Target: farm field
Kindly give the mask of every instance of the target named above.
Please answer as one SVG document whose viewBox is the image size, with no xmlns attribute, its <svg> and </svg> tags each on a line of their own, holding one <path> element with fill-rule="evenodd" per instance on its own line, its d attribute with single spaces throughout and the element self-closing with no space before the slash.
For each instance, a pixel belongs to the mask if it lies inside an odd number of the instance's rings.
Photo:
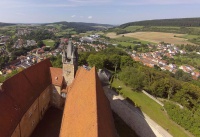
<svg viewBox="0 0 200 137">
<path fill-rule="evenodd" d="M 183 38 L 179 38 L 181 37 L 185 35 L 185 34 L 168 33 L 158 32 L 140 32 L 130 33 L 118 35 L 115 34 L 117 33 L 112 32 L 110 33 L 109 33 L 105 36 L 112 38 L 118 38 L 123 36 L 124 35 L 126 37 L 130 37 L 145 41 L 154 42 L 152 43 L 157 43 L 164 42 L 174 44 L 190 44 L 195 45 L 187 40 L 188 39 Z M 175 36 L 177 37 L 174 37 Z"/>
</svg>

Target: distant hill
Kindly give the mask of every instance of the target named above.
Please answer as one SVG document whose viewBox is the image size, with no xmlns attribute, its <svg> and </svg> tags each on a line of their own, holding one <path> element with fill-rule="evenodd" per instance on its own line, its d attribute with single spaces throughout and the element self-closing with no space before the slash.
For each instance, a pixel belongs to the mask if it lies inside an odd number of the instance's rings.
<svg viewBox="0 0 200 137">
<path fill-rule="evenodd" d="M 150 20 L 142 21 L 132 22 L 120 25 L 120 28 L 125 28 L 129 26 L 172 26 L 187 27 L 200 27 L 200 18 L 180 18 L 178 19 L 166 19 Z"/>
<path fill-rule="evenodd" d="M 42 25 L 47 25 L 60 24 L 66 27 L 67 28 L 74 28 L 75 31 L 80 33 L 83 32 L 89 31 L 100 30 L 106 29 L 114 26 L 106 24 L 104 24 L 91 23 L 75 22 L 68 22 L 62 21 L 64 22 L 59 22 L 44 24 Z"/>
<path fill-rule="evenodd" d="M 17 24 L 9 23 L 4 23 L 0 22 L 0 26 L 2 27 L 3 26 L 10 26 L 15 25 Z"/>
</svg>

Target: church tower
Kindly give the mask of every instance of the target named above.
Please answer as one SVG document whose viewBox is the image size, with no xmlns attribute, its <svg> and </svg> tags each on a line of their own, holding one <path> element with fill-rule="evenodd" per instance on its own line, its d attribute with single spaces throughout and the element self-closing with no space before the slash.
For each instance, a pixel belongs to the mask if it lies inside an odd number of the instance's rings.
<svg viewBox="0 0 200 137">
<path fill-rule="evenodd" d="M 72 44 L 71 39 L 69 39 L 68 44 L 67 46 L 65 45 L 64 44 L 62 56 L 63 70 L 63 75 L 66 83 L 64 84 L 69 85 L 70 85 L 74 79 L 76 72 L 78 68 L 78 57 L 77 48 L 73 45 Z M 65 48 L 67 47 L 67 49 Z"/>
</svg>

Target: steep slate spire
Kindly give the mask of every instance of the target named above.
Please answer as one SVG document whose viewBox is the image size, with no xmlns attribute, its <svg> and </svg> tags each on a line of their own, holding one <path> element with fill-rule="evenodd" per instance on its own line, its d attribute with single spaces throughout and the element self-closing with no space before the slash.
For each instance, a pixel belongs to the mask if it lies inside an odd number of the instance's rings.
<svg viewBox="0 0 200 137">
<path fill-rule="evenodd" d="M 66 61 L 66 56 L 65 49 L 66 51 L 65 46 L 64 44 L 62 54 L 62 63 L 65 63 Z"/>
<path fill-rule="evenodd" d="M 65 45 L 63 48 L 62 61 L 63 63 L 74 64 L 75 62 L 76 60 L 77 62 L 77 54 L 78 56 L 76 48 L 73 44 L 72 46 L 72 43 L 70 38 L 67 46 L 67 50 Z"/>
<path fill-rule="evenodd" d="M 78 59 L 77 48 L 73 45 L 71 41 L 73 40 L 69 39 L 68 44 L 68 45 L 63 47 L 63 57 L 62 55 L 63 61 L 63 74 L 65 81 L 66 85 L 67 85 L 71 84 L 73 80 L 75 75 L 78 68 Z M 67 50 L 66 48 L 67 46 Z"/>
<path fill-rule="evenodd" d="M 71 59 L 72 57 L 73 51 L 73 47 L 71 42 L 71 38 L 68 43 L 67 52 L 67 58 Z"/>
</svg>

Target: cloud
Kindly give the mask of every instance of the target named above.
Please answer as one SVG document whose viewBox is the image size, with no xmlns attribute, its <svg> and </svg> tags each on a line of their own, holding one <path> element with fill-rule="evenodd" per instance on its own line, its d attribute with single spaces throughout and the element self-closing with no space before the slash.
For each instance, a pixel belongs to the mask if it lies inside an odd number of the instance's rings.
<svg viewBox="0 0 200 137">
<path fill-rule="evenodd" d="M 71 18 L 75 18 L 76 16 L 77 15 L 72 15 Z"/>
<path fill-rule="evenodd" d="M 92 16 L 88 16 L 88 19 L 92 19 L 93 17 Z"/>
</svg>

